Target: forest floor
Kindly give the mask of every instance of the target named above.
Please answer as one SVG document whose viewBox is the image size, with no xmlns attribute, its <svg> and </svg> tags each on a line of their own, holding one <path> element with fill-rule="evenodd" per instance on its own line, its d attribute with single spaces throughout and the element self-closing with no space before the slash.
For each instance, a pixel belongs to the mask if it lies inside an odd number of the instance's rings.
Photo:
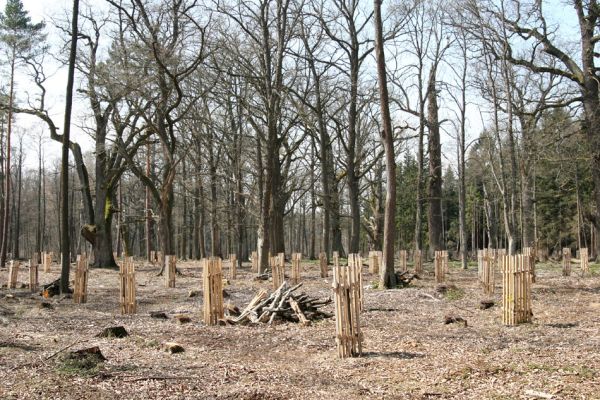
<svg viewBox="0 0 600 400">
<path fill-rule="evenodd" d="M 158 268 L 139 262 L 136 269 L 138 303 L 136 316 L 120 316 L 117 270 L 90 270 L 88 304 L 74 305 L 72 299 L 58 296 L 46 300 L 23 289 L 0 289 L 0 399 L 338 399 L 371 398 L 402 399 L 509 399 L 523 398 L 600 399 L 600 265 L 591 264 L 592 276 L 582 278 L 574 265 L 572 277 L 562 277 L 559 263 L 537 264 L 538 279 L 533 288 L 533 322 L 507 328 L 501 324 L 500 275 L 496 277 L 495 307 L 481 311 L 478 304 L 484 297 L 477 281 L 477 267 L 472 265 L 467 271 L 460 270 L 457 263 L 451 263 L 448 284 L 456 286 L 443 295 L 436 292 L 431 265 L 425 265 L 426 274 L 406 289 L 391 290 L 365 289 L 365 309 L 361 317 L 364 338 L 362 358 L 337 359 L 334 319 L 327 319 L 306 327 L 293 323 L 253 326 L 205 326 L 202 322 L 202 297 L 188 297 L 190 290 L 201 290 L 201 270 L 198 262 L 179 262 L 176 289 L 164 289 L 164 278 L 155 276 Z M 229 301 L 242 309 L 261 287 L 271 291 L 271 282 L 255 281 L 246 262 L 237 279 L 225 287 Z M 317 263 L 303 263 L 303 291 L 319 298 L 331 297 L 331 280 L 320 278 Z M 107 360 L 95 366 L 68 363 L 66 353 L 97 345 Z M 121 339 L 95 337 L 104 328 L 123 324 L 130 336 Z M 173 355 L 163 350 L 163 342 L 178 342 L 186 351 Z M 47 283 L 59 277 L 58 264 L 48 273 L 40 272 L 40 283 Z M 445 316 L 461 316 L 468 324 L 445 324 Z M 170 317 L 164 321 L 149 317 L 150 311 L 163 311 Z M 180 324 L 174 315 L 187 314 L 192 322 Z M 365 286 L 377 279 L 364 269 Z M 6 283 L 7 270 L 0 270 L 0 281 Z M 18 282 L 27 282 L 26 271 L 21 271 Z M 51 308 L 41 307 L 43 301 L 52 304 Z"/>
</svg>

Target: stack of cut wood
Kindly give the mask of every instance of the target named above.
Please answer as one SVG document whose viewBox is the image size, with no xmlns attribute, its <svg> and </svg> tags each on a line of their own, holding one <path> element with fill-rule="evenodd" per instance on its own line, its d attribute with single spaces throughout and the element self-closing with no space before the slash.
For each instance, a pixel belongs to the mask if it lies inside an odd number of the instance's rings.
<svg viewBox="0 0 600 400">
<path fill-rule="evenodd" d="M 310 325 L 312 321 L 319 320 L 332 317 L 332 314 L 319 310 L 323 307 L 331 303 L 332 299 L 315 299 L 304 293 L 297 294 L 293 293 L 302 286 L 302 283 L 290 287 L 286 280 L 279 288 L 269 295 L 266 290 L 261 290 L 250 302 L 239 315 L 235 316 L 230 315 L 226 317 L 226 322 L 232 324 L 251 324 L 265 323 L 272 324 L 275 320 L 299 323 L 306 326 Z"/>
</svg>

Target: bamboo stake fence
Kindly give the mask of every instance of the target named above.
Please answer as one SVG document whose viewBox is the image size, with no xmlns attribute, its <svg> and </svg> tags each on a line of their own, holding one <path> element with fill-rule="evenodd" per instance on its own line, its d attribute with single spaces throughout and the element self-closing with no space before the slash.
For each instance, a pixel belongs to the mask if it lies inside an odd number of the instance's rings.
<svg viewBox="0 0 600 400">
<path fill-rule="evenodd" d="M 423 272 L 422 251 L 420 250 L 415 250 L 413 255 L 414 271 L 415 274 L 418 275 L 422 274 Z"/>
<path fill-rule="evenodd" d="M 490 296 L 494 294 L 495 286 L 495 261 L 493 256 L 493 252 L 486 249 L 478 250 L 478 274 L 480 283 L 482 287 L 485 296 Z"/>
<path fill-rule="evenodd" d="M 52 263 L 52 253 L 43 252 L 42 255 L 42 263 L 43 271 L 46 273 L 50 272 L 50 268 Z"/>
<path fill-rule="evenodd" d="M 580 251 L 580 258 L 582 275 L 584 275 L 584 276 L 590 272 L 589 268 L 589 264 L 588 249 L 586 248 L 581 248 Z"/>
<path fill-rule="evenodd" d="M 271 258 L 272 281 L 274 290 L 277 290 L 283 283 L 285 279 L 285 257 L 284 253 L 279 253 L 278 255 Z"/>
<path fill-rule="evenodd" d="M 328 277 L 328 273 L 327 256 L 325 252 L 321 252 L 319 255 L 319 262 L 320 266 L 321 278 L 326 278 Z"/>
<path fill-rule="evenodd" d="M 408 271 L 407 258 L 407 251 L 405 250 L 400 250 L 399 252 L 399 256 L 400 272 L 406 272 Z"/>
<path fill-rule="evenodd" d="M 251 254 L 251 264 L 252 272 L 258 273 L 258 262 L 259 264 L 258 253 L 255 251 L 254 250 Z"/>
<path fill-rule="evenodd" d="M 291 281 L 292 281 L 294 285 L 299 283 L 300 279 L 300 267 L 301 263 L 302 255 L 301 253 L 292 253 L 291 264 L 292 262 Z"/>
<path fill-rule="evenodd" d="M 529 264 L 531 276 L 531 282 L 534 283 L 536 282 L 535 266 L 536 262 L 536 256 L 535 249 L 531 247 L 524 247 L 523 250 L 523 255 L 527 255 L 530 259 Z"/>
<path fill-rule="evenodd" d="M 9 289 L 15 289 L 17 286 L 18 273 L 20 265 L 21 264 L 17 261 L 12 260 L 9 262 L 8 277 L 8 285 L 7 285 Z"/>
<path fill-rule="evenodd" d="M 336 340 L 339 358 L 355 357 L 362 355 L 362 336 L 360 328 L 360 298 L 359 281 L 360 269 L 355 267 L 349 267 L 340 266 L 333 268 L 333 288 L 335 304 L 336 334 Z"/>
<path fill-rule="evenodd" d="M 87 302 L 87 294 L 88 272 L 88 264 L 86 255 L 78 255 L 76 261 L 76 266 L 74 287 L 73 300 L 75 304 L 81 304 Z"/>
<path fill-rule="evenodd" d="M 570 276 L 571 272 L 571 249 L 569 248 L 563 248 L 562 251 L 562 275 L 565 276 Z"/>
<path fill-rule="evenodd" d="M 435 256 L 434 261 L 434 267 L 435 279 L 436 283 L 440 284 L 446 282 L 446 274 L 448 271 L 448 255 L 447 251 L 435 251 L 434 256 Z"/>
<path fill-rule="evenodd" d="M 372 274 L 378 274 L 379 272 L 382 260 L 382 251 L 370 251 L 369 254 L 369 272 Z"/>
<path fill-rule="evenodd" d="M 164 259 L 165 263 L 165 287 L 170 288 L 175 288 L 176 272 L 176 266 L 177 260 L 175 255 L 166 255 Z"/>
<path fill-rule="evenodd" d="M 37 260 L 31 259 L 29 261 L 29 288 L 31 292 L 35 292 L 38 290 L 39 282 L 39 266 Z"/>
<path fill-rule="evenodd" d="M 360 253 L 352 253 L 348 255 L 348 266 L 354 269 L 356 276 L 357 274 L 359 292 L 360 306 L 360 311 L 362 311 L 364 307 L 363 285 L 362 272 L 362 259 Z"/>
<path fill-rule="evenodd" d="M 229 258 L 230 264 L 229 278 L 234 281 L 237 277 L 237 255 L 235 254 L 231 254 Z"/>
<path fill-rule="evenodd" d="M 206 325 L 217 325 L 219 320 L 224 318 L 223 297 L 223 289 L 222 262 L 220 258 L 216 257 L 207 258 L 202 260 L 203 270 L 203 280 L 204 302 L 203 308 L 204 312 L 204 321 Z"/>
<path fill-rule="evenodd" d="M 120 305 L 122 314 L 136 314 L 136 292 L 135 269 L 133 257 L 125 257 L 120 265 Z"/>
<path fill-rule="evenodd" d="M 502 273 L 503 287 L 502 297 L 503 311 L 502 319 L 504 324 L 510 326 L 531 321 L 532 313 L 531 290 L 532 277 L 530 267 L 530 263 L 531 257 L 527 255 L 517 255 L 513 256 L 500 256 L 499 262 Z"/>
</svg>

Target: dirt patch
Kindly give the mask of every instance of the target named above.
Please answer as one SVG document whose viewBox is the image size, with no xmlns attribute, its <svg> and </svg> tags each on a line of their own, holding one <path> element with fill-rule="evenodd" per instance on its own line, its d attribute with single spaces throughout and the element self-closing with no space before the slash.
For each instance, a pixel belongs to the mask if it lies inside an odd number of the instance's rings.
<svg viewBox="0 0 600 400">
<path fill-rule="evenodd" d="M 138 313 L 132 317 L 119 315 L 118 271 L 90 270 L 88 303 L 76 306 L 70 298 L 53 297 L 47 300 L 54 308 L 39 308 L 40 296 L 27 294 L 26 289 L 0 290 L 0 306 L 4 318 L 0 328 L 0 399 L 79 399 L 340 399 L 366 398 L 421 399 L 472 399 L 531 398 L 531 393 L 542 393 L 559 398 L 598 398 L 600 391 L 600 320 L 598 313 L 600 277 L 562 277 L 560 264 L 538 265 L 538 280 L 533 289 L 533 323 L 504 328 L 501 323 L 501 287 L 496 284 L 496 294 L 490 299 L 479 288 L 476 269 L 463 271 L 451 265 L 448 281 L 451 292 L 439 293 L 431 274 L 432 267 L 428 264 L 421 280 L 414 280 L 409 288 L 385 291 L 370 288 L 377 278 L 364 269 L 365 311 L 361 316 L 365 352 L 362 358 L 338 360 L 334 337 L 335 323 L 331 318 L 307 326 L 290 323 L 254 326 L 205 326 L 202 322 L 202 296 L 189 297 L 190 291 L 202 289 L 200 263 L 181 261 L 175 289 L 164 288 L 164 278 L 156 276 L 157 268 L 141 263 L 136 266 Z M 271 282 L 255 281 L 246 263 L 238 272 L 238 278 L 225 288 L 233 305 L 243 308 L 261 288 L 271 290 Z M 303 291 L 316 298 L 331 297 L 331 280 L 321 278 L 317 263 L 302 266 Z M 65 362 L 65 353 L 97 346 L 107 360 L 100 362 Z M 120 339 L 97 337 L 97 333 L 110 326 L 123 326 L 130 335 Z M 50 273 L 40 272 L 41 284 L 51 282 L 60 275 L 56 264 Z M 444 323 L 447 315 L 468 319 L 468 324 Z M 173 353 L 165 351 L 165 343 L 176 343 L 186 350 Z M 497 306 L 481 311 L 481 300 L 493 300 Z M 186 315 L 191 321 L 182 325 L 174 316 Z M 166 319 L 151 318 L 151 312 L 165 313 Z M 21 283 L 27 280 L 24 272 L 18 276 Z M 333 305 L 324 310 L 333 313 Z"/>
</svg>

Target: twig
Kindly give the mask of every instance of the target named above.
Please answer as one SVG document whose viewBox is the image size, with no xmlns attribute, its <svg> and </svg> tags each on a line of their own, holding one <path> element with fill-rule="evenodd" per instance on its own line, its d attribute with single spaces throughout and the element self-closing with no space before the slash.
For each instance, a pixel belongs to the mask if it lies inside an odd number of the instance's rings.
<svg viewBox="0 0 600 400">
<path fill-rule="evenodd" d="M 131 376 L 133 379 L 124 379 L 123 382 L 135 382 L 145 380 L 174 380 L 183 379 L 181 380 L 190 379 L 194 379 L 194 377 L 188 376 L 156 376 L 138 377 L 134 378 Z M 116 378 L 117 377 L 124 377 L 126 378 L 130 376 L 113 376 Z"/>
<path fill-rule="evenodd" d="M 64 351 L 81 342 L 86 341 L 84 340 L 79 340 L 79 339 L 75 341 L 67 346 L 63 348 L 62 348 L 51 355 L 42 360 L 45 361 L 46 361 L 54 357 L 60 353 Z"/>
</svg>

